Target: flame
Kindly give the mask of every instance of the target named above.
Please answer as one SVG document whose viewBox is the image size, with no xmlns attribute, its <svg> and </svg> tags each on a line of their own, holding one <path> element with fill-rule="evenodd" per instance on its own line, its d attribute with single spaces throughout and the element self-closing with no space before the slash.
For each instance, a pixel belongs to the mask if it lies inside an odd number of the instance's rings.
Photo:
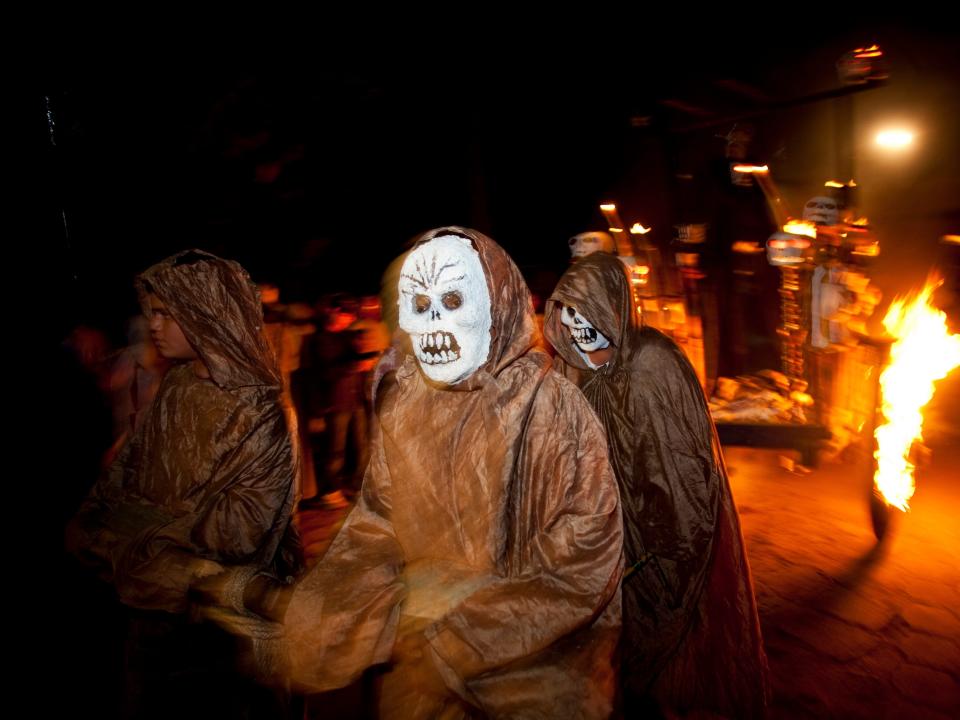
<svg viewBox="0 0 960 720">
<path fill-rule="evenodd" d="M 896 339 L 891 348 L 889 362 L 880 377 L 883 416 L 887 422 L 876 429 L 877 449 L 874 454 L 877 464 L 874 481 L 886 503 L 906 512 L 914 490 L 913 465 L 908 458 L 913 442 L 922 439 L 923 409 L 934 395 L 934 382 L 943 378 L 960 363 L 960 334 L 951 335 L 947 330 L 945 314 L 931 305 L 931 296 L 942 281 L 931 278 L 917 296 L 895 299 L 883 321 L 887 332 Z"/>
<path fill-rule="evenodd" d="M 873 44 L 866 48 L 858 48 L 852 51 L 857 58 L 866 57 L 875 57 L 882 56 L 882 51 L 877 44 Z"/>
<path fill-rule="evenodd" d="M 601 211 L 606 212 L 611 212 L 616 210 L 616 205 L 612 203 L 606 203 L 600 205 Z"/>
<path fill-rule="evenodd" d="M 877 44 L 874 44 L 867 48 L 857 48 L 854 52 L 854 58 L 861 58 L 880 57 L 884 54 Z"/>
<path fill-rule="evenodd" d="M 733 170 L 740 173 L 750 174 L 757 173 L 765 173 L 769 172 L 769 168 L 765 165 L 761 166 L 745 164 L 734 165 Z"/>
<path fill-rule="evenodd" d="M 650 232 L 652 228 L 646 228 L 639 223 L 635 223 L 630 229 L 631 234 L 645 234 Z"/>
<path fill-rule="evenodd" d="M 835 188 L 852 188 L 857 187 L 856 183 L 852 178 L 849 182 L 843 183 L 837 180 L 829 180 L 824 183 L 824 187 Z"/>
<path fill-rule="evenodd" d="M 811 221 L 790 219 L 787 223 L 782 226 L 783 232 L 798 235 L 803 235 L 815 239 L 817 235 L 816 224 Z"/>
</svg>

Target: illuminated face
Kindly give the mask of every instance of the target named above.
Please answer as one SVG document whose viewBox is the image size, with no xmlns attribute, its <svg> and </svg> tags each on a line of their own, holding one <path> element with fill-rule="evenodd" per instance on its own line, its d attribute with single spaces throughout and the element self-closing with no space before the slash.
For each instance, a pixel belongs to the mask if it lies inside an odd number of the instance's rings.
<svg viewBox="0 0 960 720">
<path fill-rule="evenodd" d="M 399 285 L 399 326 L 408 334 L 421 369 L 428 378 L 438 383 L 453 385 L 465 380 L 487 361 L 490 349 L 491 301 L 479 255 L 467 239 L 456 236 L 441 236 L 416 247 L 407 257 L 401 269 Z"/>
<path fill-rule="evenodd" d="M 147 296 L 150 312 L 148 319 L 150 334 L 159 354 L 165 358 L 173 360 L 188 360 L 195 359 L 199 356 L 184 335 L 180 326 L 170 315 L 164 303 L 155 295 L 151 293 Z"/>
<path fill-rule="evenodd" d="M 609 347 L 609 340 L 595 328 L 572 306 L 564 305 L 561 314 L 561 321 L 568 329 L 574 342 L 583 353 L 590 353 Z"/>
</svg>

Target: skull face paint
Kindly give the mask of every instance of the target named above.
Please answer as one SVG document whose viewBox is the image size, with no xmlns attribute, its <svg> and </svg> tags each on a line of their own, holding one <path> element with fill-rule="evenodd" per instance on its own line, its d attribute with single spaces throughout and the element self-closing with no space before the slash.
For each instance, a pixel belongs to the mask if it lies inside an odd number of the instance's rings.
<svg viewBox="0 0 960 720">
<path fill-rule="evenodd" d="M 449 235 L 432 239 L 411 251 L 402 265 L 399 284 L 399 327 L 409 335 L 415 355 L 424 374 L 435 382 L 453 385 L 465 380 L 487 361 L 490 349 L 491 301 L 479 255 L 466 238 Z"/>
<path fill-rule="evenodd" d="M 608 339 L 594 327 L 572 306 L 564 305 L 561 314 L 561 321 L 563 325 L 567 326 L 574 342 L 583 353 L 590 353 L 608 347 L 610 343 Z"/>
</svg>

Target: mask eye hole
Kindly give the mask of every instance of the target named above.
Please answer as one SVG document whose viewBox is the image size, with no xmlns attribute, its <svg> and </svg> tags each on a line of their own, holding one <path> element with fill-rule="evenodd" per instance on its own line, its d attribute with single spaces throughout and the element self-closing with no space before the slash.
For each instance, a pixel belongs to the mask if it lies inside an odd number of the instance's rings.
<svg viewBox="0 0 960 720">
<path fill-rule="evenodd" d="M 419 314 L 426 312 L 430 308 L 431 302 L 429 297 L 421 294 L 416 294 L 413 301 L 415 311 Z"/>
<path fill-rule="evenodd" d="M 573 306 L 569 306 L 565 309 L 569 317 L 572 318 L 576 315 L 576 310 Z"/>
<path fill-rule="evenodd" d="M 454 310 L 460 307 L 463 302 L 462 296 L 457 292 L 452 291 L 445 293 L 442 297 L 442 303 L 445 308 L 449 310 Z"/>
</svg>

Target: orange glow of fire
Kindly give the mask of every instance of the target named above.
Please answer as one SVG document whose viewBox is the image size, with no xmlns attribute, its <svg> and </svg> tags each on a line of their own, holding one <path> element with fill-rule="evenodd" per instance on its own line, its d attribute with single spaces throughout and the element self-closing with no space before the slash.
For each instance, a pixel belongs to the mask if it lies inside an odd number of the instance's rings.
<svg viewBox="0 0 960 720">
<path fill-rule="evenodd" d="M 854 52 L 856 58 L 881 57 L 883 54 L 882 50 L 875 44 L 867 48 L 857 48 Z"/>
<path fill-rule="evenodd" d="M 891 348 L 889 362 L 880 377 L 883 416 L 886 422 L 875 430 L 877 449 L 874 454 L 877 464 L 874 481 L 887 504 L 906 511 L 915 488 L 913 463 L 908 459 L 914 440 L 922 440 L 923 409 L 933 397 L 935 381 L 942 379 L 960 364 L 960 334 L 949 334 L 945 314 L 931 305 L 931 296 L 942 281 L 931 278 L 917 295 L 894 300 L 883 322 L 888 333 L 896 338 Z"/>
<path fill-rule="evenodd" d="M 803 220 L 791 220 L 782 226 L 783 232 L 815 238 L 817 234 L 815 222 Z"/>
<path fill-rule="evenodd" d="M 639 223 L 635 223 L 630 229 L 631 234 L 645 234 L 650 232 L 652 228 L 646 228 Z"/>
<path fill-rule="evenodd" d="M 755 173 L 765 173 L 769 172 L 769 168 L 765 165 L 761 166 L 745 164 L 734 165 L 733 170 L 740 173 L 750 174 Z"/>
<path fill-rule="evenodd" d="M 879 244 L 875 243 L 867 244 L 852 251 L 852 254 L 867 257 L 875 257 L 879 256 L 880 252 Z"/>
</svg>

